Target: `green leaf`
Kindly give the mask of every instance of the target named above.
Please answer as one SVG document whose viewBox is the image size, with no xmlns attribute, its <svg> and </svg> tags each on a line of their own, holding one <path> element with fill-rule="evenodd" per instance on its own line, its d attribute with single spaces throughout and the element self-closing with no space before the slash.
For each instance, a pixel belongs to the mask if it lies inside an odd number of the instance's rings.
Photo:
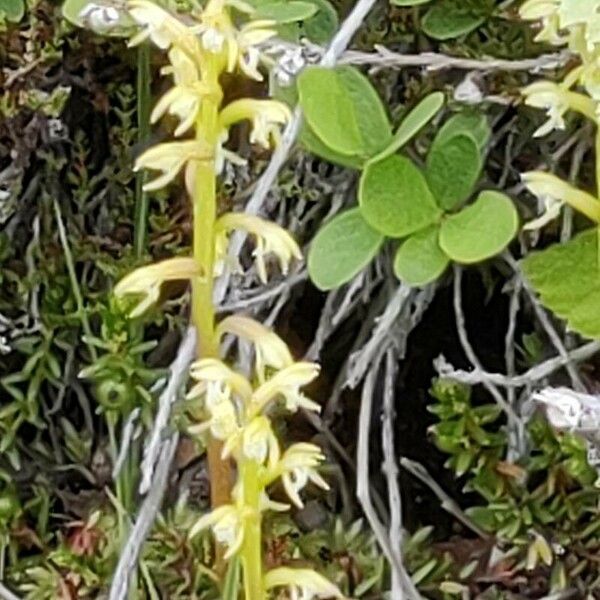
<svg viewBox="0 0 600 600">
<path fill-rule="evenodd" d="M 428 154 L 425 173 L 428 184 L 438 203 L 444 210 L 451 210 L 459 204 L 469 198 L 481 174 L 483 164 L 480 152 L 476 142 L 470 135 L 462 133 L 440 140 L 436 137 Z"/>
<path fill-rule="evenodd" d="M 394 262 L 394 272 L 399 279 L 411 286 L 422 286 L 436 280 L 444 272 L 450 261 L 438 245 L 439 229 L 436 225 L 416 233 L 407 239 L 398 250 Z"/>
<path fill-rule="evenodd" d="M 0 0 L 0 13 L 4 14 L 7 21 L 14 22 L 19 22 L 23 18 L 25 11 L 25 4 L 23 0 Z"/>
<path fill-rule="evenodd" d="M 363 216 L 370 225 L 385 235 L 398 238 L 407 236 L 436 222 L 440 218 L 441 213 L 421 171 L 407 158 L 396 154 L 378 162 L 369 162 L 364 169 L 359 186 L 359 202 Z"/>
<path fill-rule="evenodd" d="M 286 23 L 291 23 L 308 19 L 317 13 L 318 8 L 314 3 L 297 0 L 293 0 L 288 2 L 279 1 L 260 4 L 252 15 L 254 19 L 259 19 L 272 20 L 279 24 Z"/>
<path fill-rule="evenodd" d="M 423 19 L 422 24 L 423 31 L 429 36 L 438 40 L 448 40 L 468 33 L 474 30 L 482 24 L 486 18 L 486 12 L 480 9 L 475 9 L 463 0 L 442 0 L 429 10 Z"/>
<path fill-rule="evenodd" d="M 467 134 L 473 137 L 482 152 L 491 137 L 491 130 L 486 116 L 476 111 L 471 110 L 467 110 L 456 114 L 447 120 L 440 129 L 436 137 L 440 142 L 460 134 Z"/>
<path fill-rule="evenodd" d="M 569 328 L 589 338 L 600 338 L 600 274 L 598 259 L 598 230 L 594 228 L 581 233 L 568 242 L 552 246 L 544 250 L 532 253 L 522 261 L 522 268 L 526 276 L 540 296 L 542 303 L 560 317 L 567 321 Z"/>
<path fill-rule="evenodd" d="M 361 215 L 360 209 L 354 208 L 337 216 L 323 227 L 316 235 L 311 245 L 308 258 L 308 269 L 311 279 L 318 288 L 325 291 L 333 289 L 349 281 L 363 269 L 373 258 L 377 253 L 383 241 L 383 236 L 368 225 Z"/>
<path fill-rule="evenodd" d="M 429 2 L 432 0 L 390 0 L 390 4 L 397 6 L 403 7 L 416 6 L 424 4 Z"/>
<path fill-rule="evenodd" d="M 311 67 L 304 70 L 298 78 L 299 101 L 309 126 L 325 145 L 337 153 L 347 155 L 368 157 L 388 143 L 391 136 L 390 126 L 382 102 L 367 78 L 352 67 L 340 67 L 333 69 L 318 67 Z"/>
<path fill-rule="evenodd" d="M 323 143 L 317 135 L 311 130 L 309 126 L 305 123 L 302 128 L 300 136 L 300 140 L 306 150 L 326 160 L 331 163 L 358 170 L 362 169 L 365 160 L 357 156 L 350 156 L 339 153 L 331 149 Z"/>
<path fill-rule="evenodd" d="M 393 154 L 401 148 L 417 134 L 437 113 L 443 105 L 444 101 L 444 94 L 440 92 L 434 92 L 423 99 L 408 113 L 394 134 L 390 144 L 372 160 L 375 161 L 381 160 Z"/>
<path fill-rule="evenodd" d="M 518 216 L 512 201 L 504 194 L 493 191 L 483 191 L 474 203 L 457 214 L 446 217 L 442 223 L 440 233 L 440 245 L 442 249 L 451 259 L 461 263 L 468 264 L 477 263 L 501 252 L 510 242 L 516 233 L 518 226 Z"/>
<path fill-rule="evenodd" d="M 239 556 L 233 556 L 228 562 L 227 570 L 222 591 L 222 600 L 235 600 L 239 599 L 240 575 L 241 568 Z"/>
<path fill-rule="evenodd" d="M 316 6 L 318 10 L 315 15 L 301 24 L 300 28 L 302 36 L 306 37 L 315 43 L 324 45 L 328 43 L 339 28 L 339 21 L 337 12 L 328 0 L 306 0 Z"/>
</svg>

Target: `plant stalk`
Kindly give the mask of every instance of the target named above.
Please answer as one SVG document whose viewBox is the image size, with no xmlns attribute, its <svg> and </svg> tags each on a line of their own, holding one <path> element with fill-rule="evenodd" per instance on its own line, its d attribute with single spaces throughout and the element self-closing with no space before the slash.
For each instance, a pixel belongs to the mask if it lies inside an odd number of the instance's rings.
<svg viewBox="0 0 600 600">
<path fill-rule="evenodd" d="M 261 514 L 260 509 L 260 502 L 261 486 L 259 478 L 259 468 L 257 463 L 252 460 L 244 459 L 240 467 L 240 475 L 242 480 L 245 508 L 248 512 L 245 523 L 244 540 L 241 551 L 244 579 L 245 600 L 264 600 L 264 594 L 262 570 Z"/>
<path fill-rule="evenodd" d="M 213 161 L 199 161 L 195 176 L 195 196 L 193 200 L 193 255 L 200 268 L 201 276 L 192 282 L 192 321 L 196 328 L 197 336 L 197 358 L 218 358 L 219 351 L 218 342 L 215 335 L 215 315 L 213 303 L 213 277 L 215 257 L 215 239 L 214 232 L 217 213 L 215 160 L 213 156 Z M 218 440 L 210 439 L 207 450 L 208 466 L 211 485 L 211 503 L 213 507 L 220 506 L 229 502 L 233 475 L 230 461 L 221 459 L 222 445 Z M 211 147 L 216 149 L 218 138 L 218 119 L 220 98 L 206 98 L 202 104 L 196 126 L 196 138 Z M 218 70 L 208 59 L 204 75 L 208 83 L 218 89 Z"/>
</svg>

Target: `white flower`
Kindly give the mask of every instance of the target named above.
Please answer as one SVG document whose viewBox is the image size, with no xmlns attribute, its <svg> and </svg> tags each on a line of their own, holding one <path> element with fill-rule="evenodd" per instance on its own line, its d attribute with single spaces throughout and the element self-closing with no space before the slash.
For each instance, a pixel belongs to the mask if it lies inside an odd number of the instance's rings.
<svg viewBox="0 0 600 600">
<path fill-rule="evenodd" d="M 268 572 L 264 577 L 264 586 L 266 590 L 278 587 L 289 587 L 291 600 L 312 600 L 315 598 L 343 598 L 342 594 L 338 588 L 324 577 L 313 570 L 309 569 L 297 569 L 286 567 L 279 567 Z"/>
<path fill-rule="evenodd" d="M 226 545 L 228 549 L 224 556 L 225 559 L 229 559 L 238 552 L 243 543 L 244 537 L 244 528 L 245 516 L 242 510 L 233 505 L 225 505 L 215 509 L 210 513 L 201 517 L 194 525 L 189 532 L 189 537 L 193 538 L 202 530 L 210 526 L 217 541 Z"/>
<path fill-rule="evenodd" d="M 281 128 L 291 119 L 291 112 L 287 105 L 275 100 L 259 100 L 246 98 L 233 101 L 222 110 L 219 117 L 220 128 L 227 130 L 234 124 L 243 120 L 250 120 L 252 124 L 252 130 L 250 136 L 251 143 L 256 143 L 266 148 L 279 144 Z"/>
<path fill-rule="evenodd" d="M 535 38 L 536 41 L 545 42 L 555 45 L 562 45 L 568 41 L 568 36 L 560 34 L 561 26 L 559 12 L 561 0 L 530 0 L 524 3 L 520 10 L 520 16 L 526 20 L 542 20 L 542 29 Z"/>
<path fill-rule="evenodd" d="M 234 403 L 221 388 L 220 390 L 221 394 L 216 393 L 212 395 L 206 395 L 213 400 L 206 402 L 206 407 L 210 414 L 210 418 L 199 424 L 189 427 L 188 430 L 192 435 L 202 434 L 209 429 L 213 437 L 226 443 L 240 433 L 240 427 L 238 423 L 238 415 Z M 212 384 L 217 388 L 218 384 Z"/>
<path fill-rule="evenodd" d="M 576 188 L 552 174 L 538 171 L 524 173 L 521 178 L 531 193 L 543 200 L 548 212 L 532 222 L 525 225 L 525 229 L 531 230 L 544 225 L 558 214 L 562 205 L 567 204 L 597 223 L 600 222 L 600 203 L 594 196 Z"/>
<path fill-rule="evenodd" d="M 277 335 L 255 320 L 238 315 L 232 315 L 222 320 L 217 327 L 217 335 L 219 339 L 226 334 L 231 334 L 237 337 L 250 342 L 254 345 L 256 371 L 260 382 L 264 381 L 266 368 L 282 369 L 294 362 L 288 347 Z"/>
<path fill-rule="evenodd" d="M 173 15 L 150 0 L 129 0 L 129 13 L 136 22 L 143 27 L 142 31 L 136 35 L 130 40 L 129 45 L 134 46 L 140 44 L 149 38 L 155 45 L 164 50 L 168 50 L 174 45 L 178 46 L 192 57 L 199 57 L 199 45 L 193 30 L 189 28 Z"/>
<path fill-rule="evenodd" d="M 321 368 L 317 363 L 303 362 L 297 362 L 281 370 L 259 387 L 253 394 L 252 401 L 257 410 L 262 410 L 266 404 L 280 395 L 284 397 L 287 409 L 294 413 L 299 408 L 320 412 L 321 406 L 309 399 L 300 392 L 300 388 L 306 385 L 318 377 Z"/>
<path fill-rule="evenodd" d="M 327 491 L 329 486 L 316 470 L 325 458 L 320 448 L 314 444 L 306 443 L 296 443 L 288 448 L 275 468 L 270 471 L 267 478 L 270 483 L 281 476 L 284 488 L 291 501 L 299 508 L 303 508 L 304 505 L 298 493 L 310 482 Z"/>
<path fill-rule="evenodd" d="M 544 136 L 555 129 L 565 129 L 564 115 L 569 110 L 575 110 L 596 123 L 596 103 L 590 98 L 582 94 L 569 90 L 581 73 L 578 68 L 574 73 L 570 73 L 568 78 L 561 85 L 548 81 L 537 82 L 523 89 L 522 93 L 525 97 L 525 103 L 536 108 L 546 109 L 548 121 L 535 131 L 534 137 Z"/>
<path fill-rule="evenodd" d="M 133 171 L 137 171 L 142 168 L 162 171 L 163 175 L 144 185 L 144 191 L 152 191 L 164 187 L 174 179 L 185 165 L 186 170 L 196 169 L 199 161 L 211 161 L 214 156 L 214 149 L 206 147 L 206 145 L 196 140 L 164 143 L 153 147 L 146 151 L 137 160 Z"/>
<path fill-rule="evenodd" d="M 218 383 L 232 391 L 238 395 L 245 401 L 249 400 L 253 392 L 250 384 L 246 378 L 233 370 L 224 363 L 217 359 L 208 358 L 199 360 L 191 364 L 190 371 L 191 377 L 202 384 Z"/>
<path fill-rule="evenodd" d="M 269 457 L 269 465 L 273 466 L 278 462 L 280 455 L 279 444 L 272 430 L 269 419 L 263 416 L 259 416 L 254 418 L 244 429 L 242 435 L 242 451 L 245 457 L 262 465 Z"/>
<path fill-rule="evenodd" d="M 207 50 L 212 53 L 218 53 L 222 52 L 226 39 L 224 35 L 214 28 L 208 28 L 203 32 L 201 36 L 202 46 Z"/>
<path fill-rule="evenodd" d="M 200 109 L 202 99 L 211 94 L 219 94 L 206 84 L 201 82 L 197 65 L 188 55 L 177 47 L 173 47 L 169 53 L 169 59 L 172 66 L 162 71 L 166 73 L 172 73 L 175 85 L 160 98 L 151 115 L 151 122 L 155 123 L 167 112 L 179 119 L 180 123 L 175 132 L 176 137 L 183 134 L 193 125 Z"/>
<path fill-rule="evenodd" d="M 134 318 L 142 314 L 159 299 L 161 284 L 166 281 L 191 279 L 201 276 L 201 271 L 196 261 L 190 257 L 179 257 L 165 260 L 155 264 L 138 268 L 119 281 L 114 290 L 115 296 L 120 297 L 128 295 L 141 295 L 142 299 L 130 313 L 130 317 Z"/>
<path fill-rule="evenodd" d="M 271 253 L 277 257 L 282 273 L 287 274 L 291 260 L 295 258 L 301 261 L 302 255 L 300 248 L 288 232 L 279 226 L 256 216 L 245 213 L 227 213 L 218 219 L 215 227 L 216 243 L 216 260 L 219 265 L 223 264 L 226 259 L 227 239 L 232 230 L 244 230 L 254 236 L 256 245 L 253 252 L 259 277 L 264 284 L 267 280 L 267 275 L 264 256 Z"/>
</svg>

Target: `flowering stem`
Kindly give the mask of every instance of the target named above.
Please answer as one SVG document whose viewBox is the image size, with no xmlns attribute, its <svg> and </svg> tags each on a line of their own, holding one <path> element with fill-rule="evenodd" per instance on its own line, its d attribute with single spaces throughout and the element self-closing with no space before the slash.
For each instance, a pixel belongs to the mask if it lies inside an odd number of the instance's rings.
<svg viewBox="0 0 600 600">
<path fill-rule="evenodd" d="M 244 578 L 245 600 L 264 600 L 262 569 L 261 515 L 260 506 L 261 485 L 259 480 L 258 465 L 254 460 L 244 459 L 239 466 L 242 483 L 244 507 L 247 511 L 244 533 L 244 542 L 241 550 Z"/>
<path fill-rule="evenodd" d="M 195 196 L 193 200 L 193 255 L 199 266 L 201 275 L 192 281 L 192 320 L 197 330 L 197 358 L 218 358 L 218 341 L 215 335 L 215 316 L 213 302 L 213 278 L 215 255 L 215 225 L 217 208 L 215 162 L 211 161 L 200 161 L 195 174 Z M 218 440 L 210 439 L 207 450 L 208 463 L 211 485 L 211 501 L 213 506 L 220 506 L 229 502 L 231 488 L 232 472 L 230 463 L 221 459 L 222 445 Z M 218 116 L 220 99 L 207 97 L 202 104 L 196 127 L 196 137 L 209 147 L 216 148 L 218 137 Z M 218 89 L 218 71 L 208 58 L 204 75 L 208 83 Z"/>
</svg>

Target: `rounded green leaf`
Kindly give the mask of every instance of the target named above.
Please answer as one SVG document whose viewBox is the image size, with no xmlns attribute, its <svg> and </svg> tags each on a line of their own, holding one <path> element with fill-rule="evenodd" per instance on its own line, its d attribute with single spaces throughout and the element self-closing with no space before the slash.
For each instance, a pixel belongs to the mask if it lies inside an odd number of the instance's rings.
<svg viewBox="0 0 600 600">
<path fill-rule="evenodd" d="M 315 133 L 311 129 L 305 122 L 300 135 L 300 140 L 305 149 L 313 154 L 330 162 L 336 164 L 349 168 L 360 170 L 365 162 L 364 159 L 358 156 L 346 155 L 336 152 L 325 145 Z"/>
<path fill-rule="evenodd" d="M 358 208 L 354 208 L 337 216 L 323 227 L 316 235 L 311 245 L 308 257 L 308 271 L 311 279 L 318 288 L 325 291 L 333 289 L 349 281 L 356 275 L 374 258 L 383 242 L 383 236 L 367 224 Z"/>
<path fill-rule="evenodd" d="M 405 237 L 436 222 L 441 215 L 440 211 L 421 171 L 407 157 L 393 155 L 381 161 L 368 163 L 362 174 L 359 190 L 359 202 L 363 216 L 370 225 L 382 233 L 390 237 Z"/>
<path fill-rule="evenodd" d="M 4 14 L 7 21 L 14 22 L 19 22 L 23 18 L 25 10 L 25 4 L 23 0 L 0 0 L 0 14 Z"/>
<path fill-rule="evenodd" d="M 425 174 L 428 184 L 438 203 L 444 210 L 451 210 L 470 196 L 480 176 L 483 165 L 481 154 L 477 144 L 472 136 L 462 133 L 452 137 L 436 138 L 433 143 L 427 158 Z"/>
<path fill-rule="evenodd" d="M 517 232 L 518 226 L 518 215 L 511 199 L 501 193 L 493 191 L 485 191 L 480 194 L 475 202 L 457 214 L 449 216 L 442 221 L 440 232 L 440 247 L 454 261 L 465 264 L 476 263 L 491 257 L 505 249 Z"/>
<path fill-rule="evenodd" d="M 438 4 L 434 5 L 427 13 L 423 19 L 422 24 L 422 28 L 425 33 L 431 37 L 438 40 L 448 40 L 468 33 L 474 30 L 478 27 L 485 21 L 486 15 L 484 11 L 473 8 L 473 3 L 468 3 L 463 0 L 441 0 Z"/>
<path fill-rule="evenodd" d="M 340 67 L 333 69 L 318 67 L 311 67 L 304 70 L 298 78 L 299 100 L 309 127 L 326 146 L 338 153 L 353 156 L 369 157 L 388 143 L 391 137 L 390 125 L 381 100 L 367 78 L 352 67 Z"/>
<path fill-rule="evenodd" d="M 443 105 L 444 101 L 444 94 L 440 92 L 434 92 L 423 99 L 408 113 L 394 134 L 392 139 L 389 145 L 372 160 L 376 161 L 381 160 L 394 153 L 402 147 L 416 135 L 437 113 Z"/>
<path fill-rule="evenodd" d="M 328 0 L 307 0 L 316 6 L 318 10 L 315 15 L 301 24 L 300 28 L 303 36 L 318 44 L 324 44 L 328 43 L 339 28 L 339 21 L 337 12 Z"/>
<path fill-rule="evenodd" d="M 440 129 L 436 137 L 436 140 L 442 141 L 460 134 L 467 134 L 473 137 L 482 152 L 491 137 L 491 129 L 488 123 L 488 119 L 484 114 L 471 110 L 467 110 L 456 114 L 449 118 Z"/>
<path fill-rule="evenodd" d="M 288 2 L 278 1 L 260 4 L 252 15 L 254 19 L 263 19 L 273 21 L 278 24 L 287 23 L 291 23 L 307 19 L 316 14 L 318 7 L 313 3 L 297 0 L 293 0 Z"/>
<path fill-rule="evenodd" d="M 362 147 L 362 142 L 355 115 L 352 99 L 345 88 L 334 70 L 317 67 L 304 69 L 298 78 L 299 99 L 306 120 L 313 132 L 329 147 L 335 151 L 346 155 L 360 154 Z"/>
<path fill-rule="evenodd" d="M 396 254 L 394 262 L 394 272 L 399 279 L 411 286 L 422 286 L 434 281 L 442 274 L 449 264 L 449 259 L 439 246 L 439 226 L 432 226 L 411 236 L 401 245 Z"/>
</svg>

